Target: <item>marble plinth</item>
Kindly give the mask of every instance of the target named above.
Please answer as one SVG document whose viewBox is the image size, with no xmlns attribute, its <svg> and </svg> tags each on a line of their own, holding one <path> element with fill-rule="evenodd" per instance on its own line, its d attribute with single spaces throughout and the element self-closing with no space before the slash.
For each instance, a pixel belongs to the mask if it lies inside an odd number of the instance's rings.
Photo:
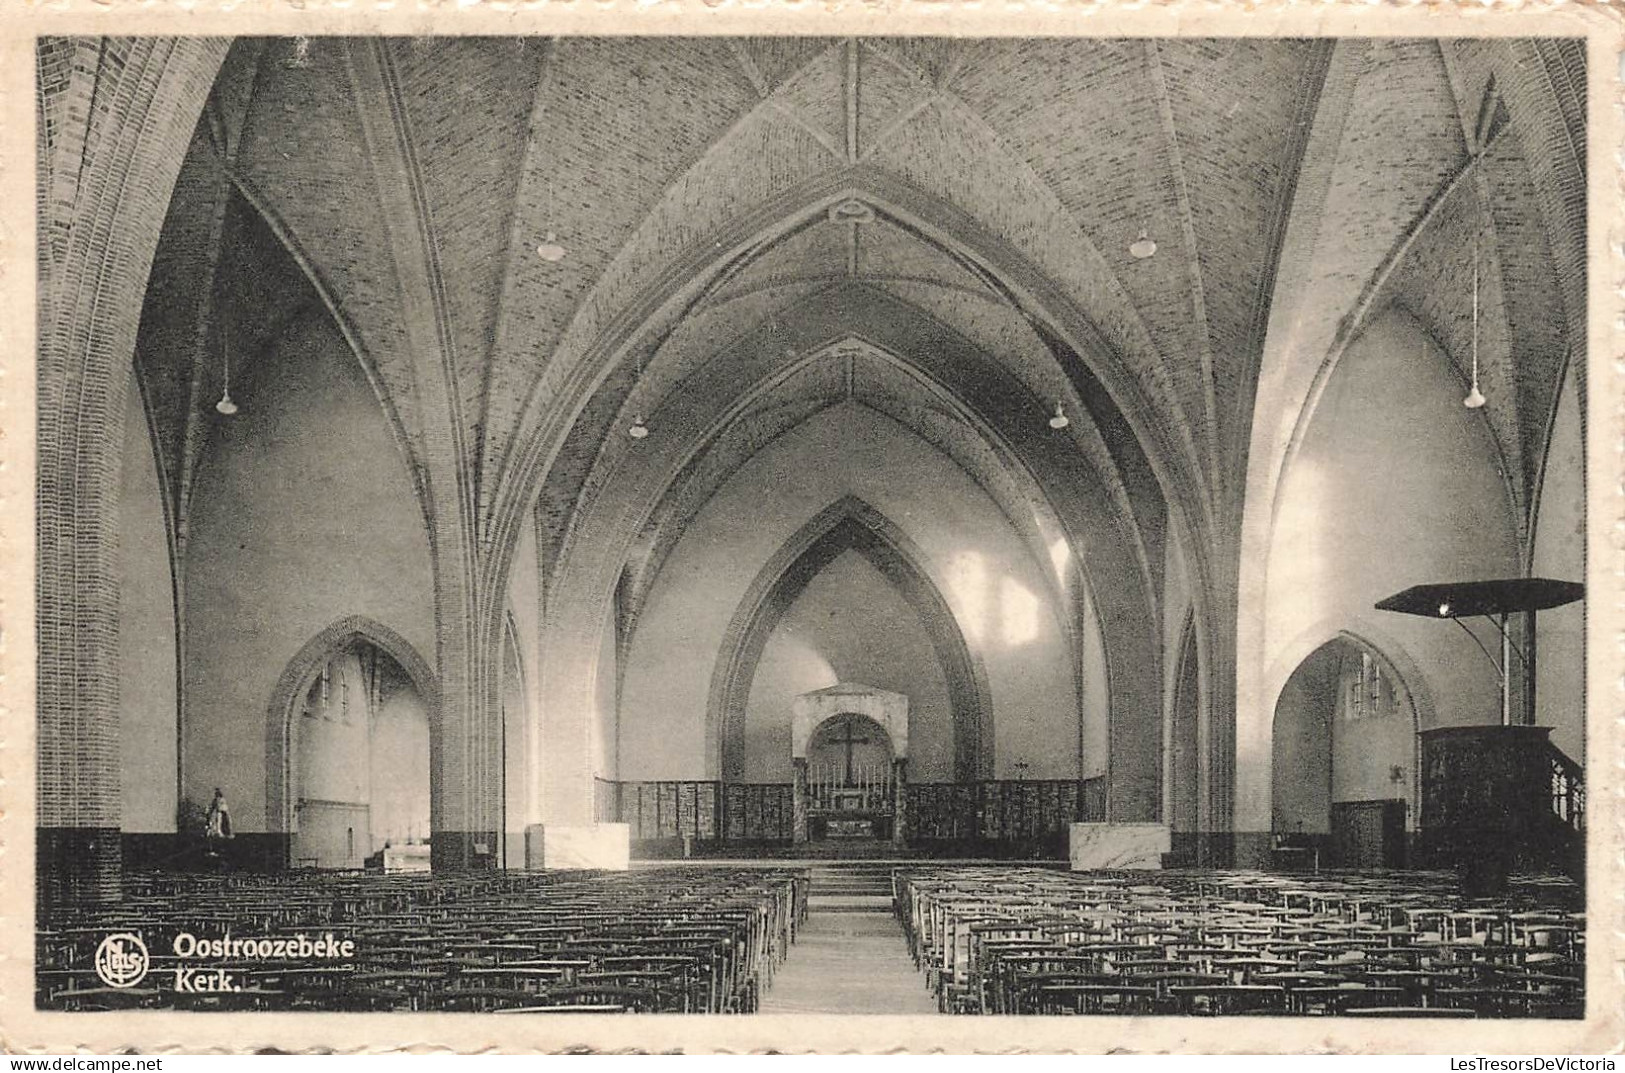
<svg viewBox="0 0 1625 1073">
<path fill-rule="evenodd" d="M 387 873 L 414 872 L 429 872 L 431 867 L 430 847 L 426 844 L 411 844 L 399 846 L 388 846 L 383 851 L 382 863 L 383 871 Z"/>
<path fill-rule="evenodd" d="M 1161 869 L 1163 855 L 1171 850 L 1171 831 L 1167 825 L 1154 823 L 1072 823 L 1069 834 L 1069 853 L 1071 870 L 1115 869 Z"/>
<path fill-rule="evenodd" d="M 590 825 L 531 825 L 526 832 L 526 867 L 536 869 L 563 870 L 595 869 L 600 870 L 628 870 L 630 863 L 630 827 L 622 822 Z"/>
</svg>

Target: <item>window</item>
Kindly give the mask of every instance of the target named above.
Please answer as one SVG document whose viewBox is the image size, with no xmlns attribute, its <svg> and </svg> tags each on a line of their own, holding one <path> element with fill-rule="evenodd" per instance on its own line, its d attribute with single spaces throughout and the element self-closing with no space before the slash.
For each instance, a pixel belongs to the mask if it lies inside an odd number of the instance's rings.
<svg viewBox="0 0 1625 1073">
<path fill-rule="evenodd" d="M 1351 656 L 1342 663 L 1341 700 L 1342 714 L 1345 721 L 1387 717 L 1397 710 L 1397 694 L 1394 684 L 1384 672 L 1380 663 L 1369 652 L 1361 651 L 1357 658 Z"/>
</svg>

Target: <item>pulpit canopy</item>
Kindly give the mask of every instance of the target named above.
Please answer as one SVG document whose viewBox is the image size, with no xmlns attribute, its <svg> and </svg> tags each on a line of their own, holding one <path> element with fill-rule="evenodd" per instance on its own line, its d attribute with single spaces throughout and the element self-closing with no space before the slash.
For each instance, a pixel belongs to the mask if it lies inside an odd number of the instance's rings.
<svg viewBox="0 0 1625 1073">
<path fill-rule="evenodd" d="M 856 683 L 841 683 L 795 697 L 792 707 L 792 757 L 805 760 L 814 731 L 827 720 L 845 714 L 856 714 L 865 716 L 881 726 L 890 738 L 894 759 L 906 759 L 908 752 L 908 699 L 906 695 Z"/>
<path fill-rule="evenodd" d="M 1551 609 L 1584 598 L 1584 584 L 1543 578 L 1528 577 L 1490 580 L 1437 583 L 1417 585 L 1390 596 L 1375 605 L 1377 609 L 1435 618 L 1456 618 Z"/>
</svg>

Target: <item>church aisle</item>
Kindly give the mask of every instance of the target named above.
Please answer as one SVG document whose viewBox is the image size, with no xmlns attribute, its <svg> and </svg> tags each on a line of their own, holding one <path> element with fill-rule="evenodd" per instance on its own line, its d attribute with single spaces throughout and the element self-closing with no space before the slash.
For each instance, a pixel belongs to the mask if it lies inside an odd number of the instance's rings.
<svg viewBox="0 0 1625 1073">
<path fill-rule="evenodd" d="M 862 866 L 844 867 L 814 867 L 808 919 L 799 932 L 785 963 L 779 967 L 759 1006 L 762 1013 L 844 1013 L 902 1015 L 938 1014 L 939 1010 L 922 974 L 916 971 L 900 925 L 893 914 L 889 895 L 869 889 L 880 876 L 862 876 Z"/>
<path fill-rule="evenodd" d="M 763 1013 L 844 1013 L 904 1015 L 937 1014 L 935 997 L 926 989 L 924 976 L 916 971 L 897 920 L 888 912 L 819 912 L 815 904 L 785 963 L 779 967 L 759 1009 Z"/>
</svg>

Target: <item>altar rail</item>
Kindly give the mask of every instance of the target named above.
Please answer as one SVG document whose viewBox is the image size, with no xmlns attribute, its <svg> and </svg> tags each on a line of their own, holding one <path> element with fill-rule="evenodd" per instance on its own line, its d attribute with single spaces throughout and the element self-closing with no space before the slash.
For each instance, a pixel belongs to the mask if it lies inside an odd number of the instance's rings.
<svg viewBox="0 0 1625 1073">
<path fill-rule="evenodd" d="M 789 842 L 792 836 L 792 789 L 789 783 L 725 783 L 701 780 L 644 781 L 616 781 L 597 779 L 597 820 L 629 824 L 632 843 L 686 839 L 704 843 L 727 842 Z"/>
<path fill-rule="evenodd" d="M 1105 819 L 1105 779 L 1082 780 L 992 780 L 956 783 L 910 783 L 907 787 L 907 843 L 915 846 L 992 855 L 1062 853 L 1070 822 L 1099 822 Z M 788 844 L 792 837 L 792 786 L 787 783 L 724 783 L 706 780 L 618 781 L 598 779 L 596 783 L 596 813 L 598 821 L 628 823 L 633 846 L 690 841 L 692 848 L 721 845 Z"/>
<path fill-rule="evenodd" d="M 931 783 L 909 784 L 906 837 L 909 845 L 928 846 L 941 843 L 989 853 L 1001 845 L 1030 853 L 1044 850 L 1063 853 L 1069 825 L 1074 822 L 1099 822 L 1105 820 L 1105 780 L 992 780 L 969 783 Z"/>
</svg>

